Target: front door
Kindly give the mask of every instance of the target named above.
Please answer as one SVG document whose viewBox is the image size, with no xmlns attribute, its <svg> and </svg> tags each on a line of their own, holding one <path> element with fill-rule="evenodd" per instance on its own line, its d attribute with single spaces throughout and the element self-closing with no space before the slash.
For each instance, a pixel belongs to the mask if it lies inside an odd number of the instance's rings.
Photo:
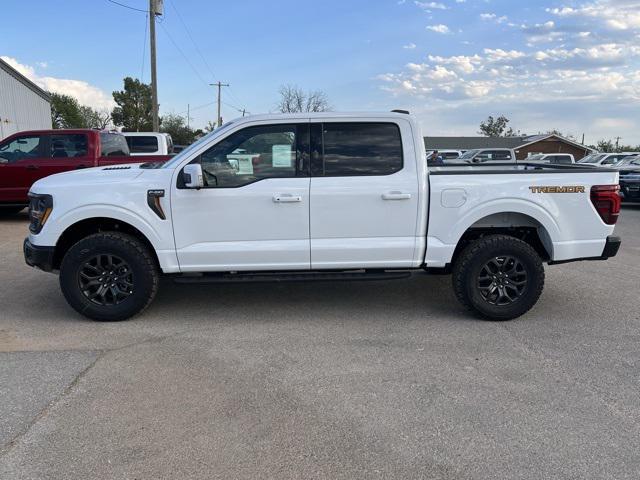
<svg viewBox="0 0 640 480">
<path fill-rule="evenodd" d="M 309 220 L 309 175 L 308 156 L 309 128 L 308 122 L 299 124 L 275 124 L 247 127 L 231 134 L 200 155 L 192 163 L 201 163 L 206 187 L 199 190 L 183 188 L 180 183 L 181 175 L 171 197 L 175 241 L 180 268 L 183 272 L 208 271 L 294 270 L 310 268 Z"/>
<path fill-rule="evenodd" d="M 384 268 L 406 268 L 414 265 L 419 194 L 418 174 L 410 126 L 407 122 L 390 123 L 355 122 L 328 123 L 312 124 L 312 166 L 310 228 L 311 242 L 311 261 L 313 269 Z"/>
<path fill-rule="evenodd" d="M 48 155 L 46 137 L 42 135 L 20 135 L 12 139 L 8 139 L 0 145 L 0 203 L 13 203 L 24 204 L 28 203 L 27 194 L 35 178 L 40 163 L 46 159 Z"/>
</svg>

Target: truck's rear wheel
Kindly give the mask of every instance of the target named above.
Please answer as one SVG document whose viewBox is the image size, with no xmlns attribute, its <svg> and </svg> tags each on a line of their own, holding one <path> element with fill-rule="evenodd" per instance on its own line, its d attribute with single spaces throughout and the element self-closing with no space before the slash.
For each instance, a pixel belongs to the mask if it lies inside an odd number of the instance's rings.
<svg viewBox="0 0 640 480">
<path fill-rule="evenodd" d="M 125 320 L 141 312 L 151 303 L 157 292 L 159 281 L 159 273 L 155 258 L 146 246 L 135 237 L 117 232 L 105 232 L 88 236 L 71 247 L 63 258 L 60 269 L 60 283 L 63 294 L 70 305 L 81 314 L 98 321 L 116 321 Z"/>
<path fill-rule="evenodd" d="M 529 244 L 513 237 L 501 235 L 490 235 L 474 241 L 463 250 L 455 263 L 453 271 L 453 287 L 458 300 L 467 308 L 483 318 L 493 320 L 508 320 L 521 316 L 533 307 L 542 293 L 545 276 L 542 261 L 538 254 Z"/>
</svg>

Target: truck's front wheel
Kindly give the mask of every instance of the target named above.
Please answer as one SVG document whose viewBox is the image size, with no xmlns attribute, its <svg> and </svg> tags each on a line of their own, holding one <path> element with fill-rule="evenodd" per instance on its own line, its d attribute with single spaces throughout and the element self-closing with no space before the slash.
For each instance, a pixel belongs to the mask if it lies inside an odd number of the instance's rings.
<svg viewBox="0 0 640 480">
<path fill-rule="evenodd" d="M 521 316 L 532 308 L 539 298 L 543 289 L 545 276 L 542 261 L 538 254 L 529 244 L 516 238 L 503 235 L 490 235 L 474 241 L 463 250 L 455 263 L 453 271 L 453 287 L 458 300 L 466 307 L 483 318 L 493 320 L 508 320 Z"/>
<path fill-rule="evenodd" d="M 63 294 L 70 305 L 81 314 L 98 321 L 116 321 L 125 320 L 141 312 L 151 303 L 158 289 L 159 279 L 158 267 L 155 259 L 147 247 L 135 237 L 117 232 L 105 232 L 91 235 L 81 240 L 70 248 L 63 258 L 60 269 L 60 283 Z"/>
</svg>

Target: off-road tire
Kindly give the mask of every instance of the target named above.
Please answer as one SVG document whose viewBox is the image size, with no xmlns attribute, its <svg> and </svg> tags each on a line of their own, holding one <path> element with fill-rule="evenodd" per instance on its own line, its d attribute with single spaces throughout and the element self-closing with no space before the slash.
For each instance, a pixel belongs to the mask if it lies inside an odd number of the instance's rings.
<svg viewBox="0 0 640 480">
<path fill-rule="evenodd" d="M 133 236 L 118 232 L 103 232 L 88 236 L 74 244 L 66 253 L 61 263 L 59 279 L 62 292 L 68 303 L 79 313 L 91 319 L 98 321 L 119 321 L 126 320 L 140 313 L 146 309 L 155 297 L 159 284 L 159 269 L 155 257 L 145 244 Z M 106 256 L 111 255 L 121 259 L 129 269 L 130 279 L 133 285 L 130 292 L 126 292 L 127 296 L 117 304 L 100 305 L 95 303 L 84 293 L 81 284 L 81 272 L 85 271 L 86 264 L 99 255 Z"/>
<path fill-rule="evenodd" d="M 455 262 L 452 274 L 453 288 L 456 296 L 462 305 L 482 319 L 497 321 L 502 321 L 514 319 L 528 312 L 537 302 L 542 292 L 544 285 L 545 275 L 542 260 L 537 252 L 527 243 L 516 238 L 504 235 L 489 235 L 474 241 L 464 248 Z M 516 258 L 526 273 L 526 284 L 520 296 L 510 304 L 504 305 L 492 304 L 483 294 L 480 287 L 481 272 L 488 262 L 505 257 Z"/>
</svg>

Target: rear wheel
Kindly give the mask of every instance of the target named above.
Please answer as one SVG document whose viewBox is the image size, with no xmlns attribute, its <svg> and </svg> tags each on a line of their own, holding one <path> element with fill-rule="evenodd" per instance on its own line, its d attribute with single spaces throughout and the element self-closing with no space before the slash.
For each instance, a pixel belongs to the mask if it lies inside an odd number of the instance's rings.
<svg viewBox="0 0 640 480">
<path fill-rule="evenodd" d="M 64 257 L 60 269 L 60 283 L 63 294 L 70 305 L 81 314 L 98 321 L 116 321 L 125 320 L 141 312 L 151 303 L 157 291 L 159 282 L 159 273 L 155 258 L 146 246 L 135 237 L 117 232 L 105 232 L 86 237 L 71 247 Z"/>
<path fill-rule="evenodd" d="M 466 307 L 483 318 L 493 320 L 508 320 L 521 316 L 533 307 L 542 293 L 545 275 L 541 258 L 535 250 L 527 243 L 512 237 L 501 235 L 491 235 L 475 241 L 464 249 L 455 263 L 453 271 L 453 287 L 458 300 Z"/>
</svg>

